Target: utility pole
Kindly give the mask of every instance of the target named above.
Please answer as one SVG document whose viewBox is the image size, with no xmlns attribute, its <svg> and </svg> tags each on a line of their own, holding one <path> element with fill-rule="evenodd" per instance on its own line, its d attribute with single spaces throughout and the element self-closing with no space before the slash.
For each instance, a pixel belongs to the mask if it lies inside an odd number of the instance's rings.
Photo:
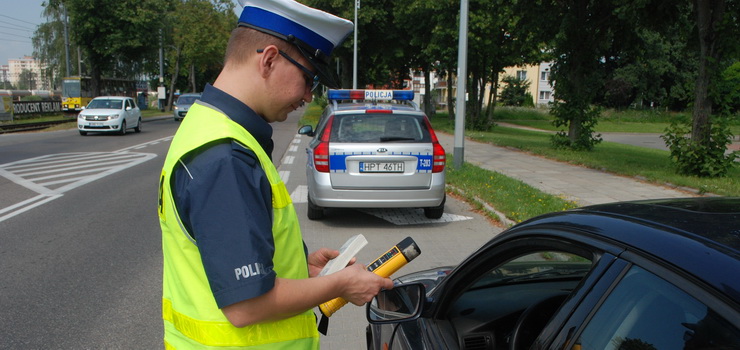
<svg viewBox="0 0 740 350">
<path fill-rule="evenodd" d="M 64 33 L 65 47 L 66 69 L 65 76 L 71 76 L 71 65 L 70 58 L 69 43 L 68 22 L 68 18 L 66 6 L 62 3 L 63 9 L 63 25 Z"/>
<path fill-rule="evenodd" d="M 456 111 L 454 141 L 454 164 L 457 168 L 461 167 L 464 161 L 464 139 L 466 96 L 467 59 L 467 43 L 468 21 L 468 0 L 461 0 L 460 14 L 459 37 L 458 62 L 457 79 L 458 77 L 456 100 Z"/>
<path fill-rule="evenodd" d="M 354 44 L 353 67 L 353 84 L 352 88 L 357 90 L 357 74 L 358 50 L 357 46 L 358 34 L 358 11 L 360 7 L 360 0 L 355 0 L 354 23 Z"/>
</svg>

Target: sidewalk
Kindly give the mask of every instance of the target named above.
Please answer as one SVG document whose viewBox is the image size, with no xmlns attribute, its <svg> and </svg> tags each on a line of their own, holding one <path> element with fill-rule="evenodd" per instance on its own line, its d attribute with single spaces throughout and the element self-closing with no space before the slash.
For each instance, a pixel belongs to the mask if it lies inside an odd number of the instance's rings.
<svg viewBox="0 0 740 350">
<path fill-rule="evenodd" d="M 553 195 L 561 195 L 565 198 L 576 202 L 581 206 L 619 201 L 664 198 L 691 197 L 699 195 L 688 191 L 682 191 L 662 186 L 647 183 L 634 178 L 615 175 L 587 168 L 551 160 L 519 151 L 466 139 L 463 145 L 465 162 L 518 179 L 531 186 Z M 454 136 L 443 132 L 437 132 L 438 139 L 448 154 L 454 154 Z"/>
</svg>

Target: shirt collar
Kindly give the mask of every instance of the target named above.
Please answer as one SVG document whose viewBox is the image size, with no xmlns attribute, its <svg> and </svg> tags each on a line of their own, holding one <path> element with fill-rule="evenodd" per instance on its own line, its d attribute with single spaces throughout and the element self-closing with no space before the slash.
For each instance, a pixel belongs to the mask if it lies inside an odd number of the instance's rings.
<svg viewBox="0 0 740 350">
<path fill-rule="evenodd" d="M 265 120 L 253 111 L 250 107 L 234 97 L 223 91 L 207 83 L 201 96 L 200 100 L 216 108 L 224 113 L 233 121 L 240 125 L 252 135 L 262 147 L 270 158 L 274 147 L 272 137 L 273 129 Z"/>
</svg>

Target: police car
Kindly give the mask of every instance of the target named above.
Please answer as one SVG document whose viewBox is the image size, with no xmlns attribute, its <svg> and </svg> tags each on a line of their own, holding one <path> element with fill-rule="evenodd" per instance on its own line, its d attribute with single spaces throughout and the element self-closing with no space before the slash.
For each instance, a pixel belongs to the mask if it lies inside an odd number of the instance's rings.
<svg viewBox="0 0 740 350">
<path fill-rule="evenodd" d="M 309 124 L 300 128 L 299 133 L 313 137 L 307 148 L 308 219 L 315 220 L 324 218 L 325 208 L 422 208 L 426 217 L 434 219 L 441 217 L 444 211 L 445 197 L 445 175 L 446 155 L 435 134 L 427 117 L 413 101 L 414 92 L 405 90 L 328 90 L 329 104 L 322 115 L 315 130 Z"/>
</svg>

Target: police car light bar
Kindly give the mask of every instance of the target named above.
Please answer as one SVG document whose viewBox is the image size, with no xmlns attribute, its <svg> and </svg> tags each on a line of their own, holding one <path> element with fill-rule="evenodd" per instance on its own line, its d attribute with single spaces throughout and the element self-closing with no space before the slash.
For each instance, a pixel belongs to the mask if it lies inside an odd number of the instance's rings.
<svg viewBox="0 0 740 350">
<path fill-rule="evenodd" d="M 371 100 L 375 101 L 382 100 L 399 100 L 412 101 L 414 97 L 414 93 L 413 90 L 334 90 L 330 89 L 328 92 L 328 100 Z"/>
</svg>

